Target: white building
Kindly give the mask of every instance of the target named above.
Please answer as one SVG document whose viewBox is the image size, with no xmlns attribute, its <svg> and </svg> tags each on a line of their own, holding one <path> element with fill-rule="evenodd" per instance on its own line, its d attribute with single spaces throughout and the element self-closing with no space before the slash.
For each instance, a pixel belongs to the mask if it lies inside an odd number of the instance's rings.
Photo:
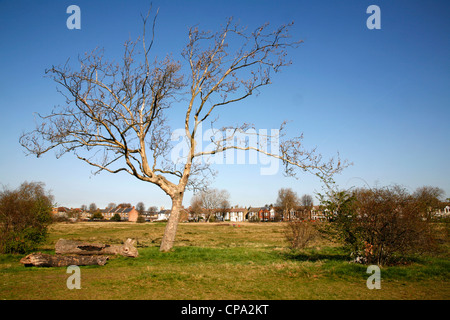
<svg viewBox="0 0 450 320">
<path fill-rule="evenodd" d="M 227 220 L 233 222 L 241 222 L 245 221 L 246 209 L 244 208 L 231 208 L 233 209 L 228 209 L 225 213 L 224 220 L 227 221 Z"/>
</svg>

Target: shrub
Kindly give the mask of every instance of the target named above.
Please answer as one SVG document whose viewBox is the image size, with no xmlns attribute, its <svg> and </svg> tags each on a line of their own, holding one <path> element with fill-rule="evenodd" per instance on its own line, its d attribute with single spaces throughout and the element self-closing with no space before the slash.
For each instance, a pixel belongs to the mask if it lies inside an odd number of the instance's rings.
<svg viewBox="0 0 450 320">
<path fill-rule="evenodd" d="M 25 253 L 33 250 L 46 239 L 48 226 L 52 221 L 51 213 L 53 204 L 53 196 L 45 191 L 43 183 L 37 182 L 24 182 L 18 189 L 13 191 L 5 189 L 0 194 L 0 253 Z"/>
<path fill-rule="evenodd" d="M 371 264 L 375 263 L 381 265 L 392 263 L 404 257 L 408 254 L 430 252 L 435 248 L 434 236 L 432 226 L 426 219 L 426 212 L 422 211 L 423 206 L 419 199 L 409 194 L 405 189 L 398 186 L 391 187 L 368 189 L 358 189 L 345 196 L 336 197 L 333 199 L 340 199 L 339 204 L 334 203 L 330 207 L 329 201 L 327 205 L 334 214 L 330 216 L 330 223 L 325 233 L 343 241 L 345 247 L 352 257 L 359 261 Z"/>
<path fill-rule="evenodd" d="M 313 221 L 299 220 L 294 221 L 286 222 L 284 230 L 285 237 L 288 242 L 291 249 L 302 249 L 306 247 L 311 241 L 317 238 L 318 232 L 315 227 Z"/>
<path fill-rule="evenodd" d="M 91 217 L 91 220 L 103 220 L 104 218 L 102 213 L 98 210 L 94 212 Z"/>
<path fill-rule="evenodd" d="M 114 221 L 121 221 L 121 218 L 119 214 L 117 213 L 113 214 L 115 215 L 109 220 Z"/>
</svg>

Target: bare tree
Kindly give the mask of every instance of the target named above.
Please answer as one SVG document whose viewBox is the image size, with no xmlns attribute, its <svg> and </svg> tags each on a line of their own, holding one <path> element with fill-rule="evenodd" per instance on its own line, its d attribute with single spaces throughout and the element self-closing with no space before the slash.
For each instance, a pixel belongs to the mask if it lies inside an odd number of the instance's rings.
<svg viewBox="0 0 450 320">
<path fill-rule="evenodd" d="M 132 207 L 131 203 L 120 203 L 117 207 L 125 208 L 129 208 Z"/>
<path fill-rule="evenodd" d="M 313 198 L 312 196 L 308 194 L 305 194 L 301 197 L 300 201 L 301 205 L 305 207 L 309 207 L 313 206 Z"/>
<path fill-rule="evenodd" d="M 291 215 L 291 210 L 295 210 L 298 206 L 300 202 L 299 198 L 296 192 L 294 191 L 290 188 L 281 188 L 278 192 L 278 197 L 276 202 L 276 206 L 281 208 L 283 212 L 283 218 L 286 219 L 291 220 L 292 216 Z"/>
<path fill-rule="evenodd" d="M 106 209 L 109 209 L 107 210 L 112 211 L 117 208 L 117 205 L 116 204 L 111 202 L 112 203 L 109 203 Z"/>
<path fill-rule="evenodd" d="M 95 203 L 91 203 L 89 206 L 89 211 L 92 215 L 93 214 L 97 211 L 98 208 L 96 204 Z"/>
<path fill-rule="evenodd" d="M 158 208 L 156 206 L 152 206 L 148 208 L 148 212 L 152 214 L 153 214 L 158 212 Z"/>
<path fill-rule="evenodd" d="M 231 207 L 231 205 L 228 199 L 223 199 L 220 204 L 219 208 L 220 210 L 222 222 L 225 218 L 225 215 L 228 209 L 229 210 Z"/>
<path fill-rule="evenodd" d="M 198 221 L 201 214 L 203 214 L 202 202 L 200 198 L 198 197 L 194 197 L 191 199 L 190 212 L 191 216 L 193 216 L 194 220 L 194 221 Z"/>
<path fill-rule="evenodd" d="M 413 195 L 417 200 L 421 207 L 422 212 L 426 216 L 427 220 L 431 220 L 435 212 L 443 207 L 442 202 L 445 192 L 441 188 L 429 186 L 423 186 L 416 189 Z"/>
<path fill-rule="evenodd" d="M 206 221 L 209 222 L 212 216 L 223 209 L 221 207 L 227 203 L 229 198 L 229 194 L 226 190 L 210 189 L 206 189 L 194 195 L 192 201 L 192 205 L 198 206 L 202 209 L 205 216 Z"/>
<path fill-rule="evenodd" d="M 166 251 L 171 249 L 175 239 L 184 193 L 187 188 L 197 190 L 203 187 L 210 168 L 207 163 L 195 160 L 231 149 L 252 150 L 274 157 L 282 161 L 287 175 L 294 176 L 297 168 L 314 174 L 326 183 L 330 183 L 334 174 L 339 172 L 347 165 L 338 159 L 323 160 L 316 150 L 307 150 L 303 148 L 301 135 L 290 139 L 284 139 L 284 122 L 280 128 L 280 136 L 260 138 L 281 138 L 279 150 L 269 151 L 264 148 L 248 145 L 242 146 L 226 144 L 226 139 L 211 139 L 216 147 L 211 150 L 197 150 L 195 139 L 203 123 L 215 124 L 218 109 L 226 112 L 227 105 L 243 100 L 271 83 L 272 75 L 291 63 L 285 59 L 289 49 L 297 47 L 301 42 L 290 40 L 289 30 L 292 24 L 282 25 L 270 31 L 270 24 L 264 24 L 251 33 L 229 19 L 216 33 L 201 31 L 196 27 L 189 29 L 187 46 L 181 53 L 188 66 L 188 74 L 182 74 L 182 64 L 169 55 L 161 60 L 151 58 L 150 53 L 154 43 L 154 33 L 158 12 L 154 15 L 150 30 L 150 41 L 147 32 L 150 12 L 143 19 L 143 37 L 139 40 L 126 42 L 123 60 L 119 63 L 106 61 L 101 50 L 97 49 L 79 59 L 79 71 L 74 71 L 68 61 L 62 66 L 54 66 L 46 71 L 47 75 L 59 85 L 67 103 L 56 108 L 48 116 L 40 116 L 35 130 L 22 135 L 20 142 L 29 153 L 40 156 L 52 149 L 57 151 L 57 158 L 69 152 L 97 169 L 96 173 L 104 171 L 112 173 L 125 172 L 139 179 L 157 185 L 172 199 L 172 209 L 159 250 Z M 171 130 L 166 119 L 182 113 L 182 126 L 187 147 L 187 152 L 179 163 L 170 158 L 171 144 Z M 238 133 L 249 128 L 248 124 L 214 129 L 223 133 L 227 130 Z M 185 102 L 184 111 L 178 107 Z M 139 42 L 143 51 L 138 52 Z"/>
<path fill-rule="evenodd" d="M 302 207 L 304 214 L 304 215 L 308 215 L 308 218 L 311 218 L 311 210 L 313 206 L 313 198 L 312 196 L 308 194 L 304 194 L 300 199 L 300 203 Z"/>
<path fill-rule="evenodd" d="M 136 206 L 136 209 L 139 213 L 141 215 L 145 213 L 145 206 L 143 202 L 138 202 Z"/>
</svg>

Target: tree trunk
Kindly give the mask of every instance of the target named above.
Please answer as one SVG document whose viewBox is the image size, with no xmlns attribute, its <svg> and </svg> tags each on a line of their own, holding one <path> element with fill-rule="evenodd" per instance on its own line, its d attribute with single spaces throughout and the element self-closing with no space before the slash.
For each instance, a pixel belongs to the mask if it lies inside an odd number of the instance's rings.
<svg viewBox="0 0 450 320">
<path fill-rule="evenodd" d="M 178 195 L 172 198 L 172 207 L 170 216 L 165 229 L 163 237 L 161 242 L 160 251 L 165 252 L 169 251 L 173 246 L 175 239 L 178 225 L 180 216 L 180 211 L 182 207 L 182 202 L 184 194 L 180 192 Z"/>
<path fill-rule="evenodd" d="M 109 257 L 107 256 L 93 255 L 95 256 L 69 256 L 55 255 L 43 254 L 39 252 L 30 254 L 20 260 L 20 263 L 24 264 L 24 266 L 50 267 L 60 267 L 74 265 L 80 266 L 91 265 L 105 265 Z"/>
<path fill-rule="evenodd" d="M 127 239 L 123 245 L 112 245 L 97 243 L 92 243 L 80 241 L 69 240 L 63 239 L 59 239 L 55 246 L 55 254 L 66 254 L 89 255 L 109 255 L 107 254 L 115 255 L 119 254 L 120 255 L 128 257 L 138 257 L 138 250 L 134 247 L 135 241 L 131 239 Z"/>
</svg>

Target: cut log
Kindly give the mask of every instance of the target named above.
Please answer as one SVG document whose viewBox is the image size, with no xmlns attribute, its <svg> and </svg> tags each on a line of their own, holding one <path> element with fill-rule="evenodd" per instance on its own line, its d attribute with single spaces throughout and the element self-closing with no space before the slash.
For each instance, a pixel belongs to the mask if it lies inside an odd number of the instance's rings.
<svg viewBox="0 0 450 320">
<path fill-rule="evenodd" d="M 55 250 L 56 254 L 66 254 L 89 255 L 120 255 L 128 257 L 138 257 L 138 250 L 134 247 L 135 241 L 131 239 L 127 239 L 123 245 L 113 245 L 98 243 L 91 243 L 80 241 L 61 239 L 59 239 L 55 246 Z"/>
<path fill-rule="evenodd" d="M 28 266 L 45 267 L 59 267 L 75 265 L 79 266 L 94 265 L 105 265 L 109 257 L 107 256 L 101 256 L 97 255 L 93 256 L 67 256 L 55 255 L 43 254 L 39 252 L 30 254 L 20 260 L 20 263 L 24 264 L 27 268 Z"/>
</svg>

